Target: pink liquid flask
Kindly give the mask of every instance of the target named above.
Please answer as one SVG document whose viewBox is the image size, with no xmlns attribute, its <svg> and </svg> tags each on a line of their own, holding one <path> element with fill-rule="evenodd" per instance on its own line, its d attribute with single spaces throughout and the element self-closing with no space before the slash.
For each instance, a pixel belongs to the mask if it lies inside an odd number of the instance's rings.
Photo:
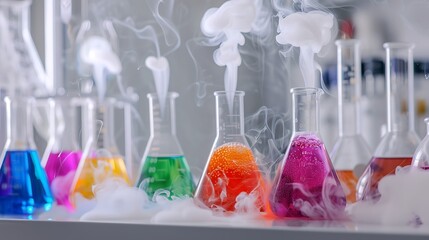
<svg viewBox="0 0 429 240">
<path fill-rule="evenodd" d="M 322 90 L 315 88 L 295 88 L 291 90 L 293 98 L 294 108 L 293 114 L 294 122 L 292 139 L 283 161 L 279 167 L 270 196 L 270 204 L 272 212 L 279 217 L 307 218 L 316 219 L 334 219 L 342 217 L 346 203 L 346 197 L 338 178 L 333 167 L 325 147 L 318 133 L 318 103 Z"/>
</svg>

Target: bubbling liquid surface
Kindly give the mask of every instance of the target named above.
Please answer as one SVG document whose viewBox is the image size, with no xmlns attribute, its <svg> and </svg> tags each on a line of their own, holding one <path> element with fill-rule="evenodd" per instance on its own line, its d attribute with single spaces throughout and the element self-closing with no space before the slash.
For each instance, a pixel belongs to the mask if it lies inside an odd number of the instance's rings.
<svg viewBox="0 0 429 240">
<path fill-rule="evenodd" d="M 221 208 L 226 211 L 235 211 L 236 197 L 241 193 L 254 194 L 257 199 L 255 208 L 263 208 L 264 189 L 265 185 L 263 179 L 250 149 L 241 143 L 227 143 L 214 150 L 210 158 L 205 174 L 201 179 L 200 185 L 197 191 L 195 198 L 210 208 Z"/>
<path fill-rule="evenodd" d="M 346 198 L 338 178 L 333 168 L 330 160 L 323 143 L 318 137 L 312 134 L 303 134 L 295 137 L 292 141 L 286 156 L 275 180 L 271 194 L 270 202 L 273 213 L 281 217 L 309 218 L 318 219 L 333 219 L 342 215 L 346 204 Z"/>
</svg>

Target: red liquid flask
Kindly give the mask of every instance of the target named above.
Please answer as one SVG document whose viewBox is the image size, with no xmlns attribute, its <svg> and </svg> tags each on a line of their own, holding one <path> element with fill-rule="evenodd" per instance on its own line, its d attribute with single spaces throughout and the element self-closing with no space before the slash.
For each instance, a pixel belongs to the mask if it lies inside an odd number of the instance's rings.
<svg viewBox="0 0 429 240">
<path fill-rule="evenodd" d="M 381 197 L 378 191 L 378 184 L 381 179 L 388 175 L 395 174 L 397 167 L 401 167 L 410 165 L 413 154 L 420 140 L 414 130 L 414 99 L 413 94 L 414 90 L 413 69 L 413 51 L 414 45 L 406 43 L 385 43 L 386 55 L 387 96 L 388 108 L 388 132 L 384 135 L 364 173 L 359 180 L 357 188 L 357 200 L 377 200 Z"/>
</svg>

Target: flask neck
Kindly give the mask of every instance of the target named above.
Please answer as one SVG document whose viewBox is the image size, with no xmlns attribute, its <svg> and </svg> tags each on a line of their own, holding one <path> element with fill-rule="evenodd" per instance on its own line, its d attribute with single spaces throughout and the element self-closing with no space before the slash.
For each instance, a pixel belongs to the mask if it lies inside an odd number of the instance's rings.
<svg viewBox="0 0 429 240">
<path fill-rule="evenodd" d="M 65 100 L 59 101 L 59 105 L 56 105 L 55 131 L 57 135 L 57 141 L 54 147 L 54 151 L 61 151 L 65 150 L 70 151 L 75 151 L 79 150 L 79 145 L 77 142 L 78 138 L 77 137 L 77 112 L 76 107 L 71 104 L 70 100 Z"/>
<path fill-rule="evenodd" d="M 99 132 L 97 142 L 97 148 L 100 149 L 108 150 L 110 154 L 115 155 L 119 154 L 115 140 L 115 132 L 114 117 L 115 117 L 114 113 L 115 103 L 112 101 L 106 100 L 106 102 L 102 103 L 98 106 L 97 113 L 97 123 L 99 124 L 96 129 L 100 131 Z"/>
<path fill-rule="evenodd" d="M 236 91 L 233 97 L 228 99 L 226 92 L 215 92 L 216 102 L 216 116 L 217 136 L 228 142 L 228 139 L 233 140 L 239 137 L 244 137 L 244 111 L 243 102 L 244 92 Z M 227 101 L 232 98 L 232 104 Z"/>
<path fill-rule="evenodd" d="M 168 93 L 165 102 L 162 109 L 158 96 L 155 94 L 148 94 L 150 113 L 150 133 L 151 137 L 166 136 L 170 135 L 175 136 L 176 134 L 176 129 L 175 120 L 176 116 L 175 109 L 175 100 L 179 94 L 176 93 Z"/>
<path fill-rule="evenodd" d="M 31 112 L 33 104 L 32 99 L 16 97 L 16 98 L 5 98 L 7 113 L 7 125 L 8 131 L 7 131 L 9 146 L 9 150 L 23 150 L 36 149 L 33 136 L 33 127 L 31 119 Z"/>
<path fill-rule="evenodd" d="M 386 67 L 387 89 L 387 99 L 388 107 L 387 111 L 388 115 L 388 132 L 401 132 L 414 131 L 414 81 L 413 77 L 414 71 L 412 47 L 407 45 L 403 46 L 398 46 L 394 44 L 385 44 L 386 52 Z"/>
<path fill-rule="evenodd" d="M 290 91 L 292 92 L 293 116 L 294 121 L 293 124 L 293 129 L 294 133 L 301 132 L 306 132 L 319 133 L 319 100 L 323 90 L 316 88 L 294 88 Z"/>
<path fill-rule="evenodd" d="M 340 137 L 347 136 L 354 136 L 360 134 L 359 114 L 361 93 L 361 63 L 359 51 L 359 41 L 351 39 L 349 40 L 336 40 L 337 50 L 337 71 L 338 99 L 339 135 Z"/>
</svg>

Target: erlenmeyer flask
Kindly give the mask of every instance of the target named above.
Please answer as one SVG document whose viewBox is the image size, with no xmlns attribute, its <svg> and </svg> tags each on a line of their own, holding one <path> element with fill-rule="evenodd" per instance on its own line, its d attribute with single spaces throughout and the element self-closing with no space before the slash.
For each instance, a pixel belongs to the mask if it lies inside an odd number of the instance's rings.
<svg viewBox="0 0 429 240">
<path fill-rule="evenodd" d="M 377 200 L 380 196 L 378 189 L 378 182 L 387 175 L 394 174 L 397 167 L 406 166 L 411 164 L 413 154 L 420 140 L 414 130 L 414 98 L 413 93 L 414 89 L 413 78 L 413 51 L 414 45 L 405 43 L 385 43 L 384 47 L 386 50 L 386 64 L 388 115 L 388 132 L 384 135 L 364 173 L 359 180 L 357 188 L 357 199 L 360 200 L 372 199 Z"/>
<path fill-rule="evenodd" d="M 317 88 L 294 88 L 291 90 L 293 102 L 293 132 L 290 144 L 283 160 L 279 168 L 275 179 L 270 197 L 270 203 L 273 213 L 281 217 L 307 217 L 315 219 L 332 219 L 340 217 L 343 213 L 346 203 L 346 197 L 336 174 L 324 145 L 319 135 L 319 100 L 322 90 Z"/>
<path fill-rule="evenodd" d="M 0 88 L 8 90 L 10 95 L 17 91 L 24 92 L 27 94 L 36 94 L 43 93 L 46 88 L 45 84 L 46 76 L 43 66 L 38 54 L 30 33 L 29 24 L 30 19 L 29 14 L 32 1 L 28 0 L 15 1 L 13 0 L 0 1 L 0 35 L 2 36 L 0 40 L 0 48 L 2 52 L 0 59 Z"/>
<path fill-rule="evenodd" d="M 425 118 L 424 122 L 426 123 L 427 127 L 427 133 L 425 137 L 419 145 L 416 150 L 413 157 L 411 166 L 412 165 L 414 167 L 418 167 L 422 168 L 426 170 L 429 170 L 429 118 Z"/>
<path fill-rule="evenodd" d="M 70 209 L 72 205 L 69 199 L 70 190 L 77 168 L 82 157 L 82 153 L 78 139 L 78 115 L 77 117 L 80 100 L 72 98 L 61 98 L 59 97 L 55 99 L 53 125 L 55 137 L 55 141 L 46 163 L 45 168 L 51 188 L 53 194 L 58 204 L 63 205 Z"/>
<path fill-rule="evenodd" d="M 148 94 L 150 113 L 150 137 L 145 152 L 140 176 L 136 184 L 146 192 L 151 198 L 159 190 L 168 190 L 170 194 L 169 197 L 182 197 L 187 196 L 192 197 L 195 189 L 195 185 L 191 173 L 176 135 L 175 116 L 175 100 L 178 96 L 176 92 L 172 92 L 167 95 L 163 111 L 161 108 L 157 94 Z"/>
<path fill-rule="evenodd" d="M 117 178 L 122 180 L 129 184 L 130 182 L 123 158 L 119 152 L 115 140 L 114 110 L 117 104 L 116 100 L 110 98 L 99 104 L 97 111 L 98 117 L 97 121 L 100 125 L 95 129 L 98 129 L 96 150 L 89 153 L 87 158 L 79 163 L 79 166 L 72 187 L 72 193 L 79 193 L 86 198 L 89 199 L 94 197 L 93 190 L 93 186 L 101 183 L 110 178 Z M 90 125 L 94 123 L 86 123 Z"/>
<path fill-rule="evenodd" d="M 46 174 L 41 165 L 38 152 L 35 147 L 33 136 L 33 127 L 31 119 L 31 114 L 33 99 L 23 97 L 7 98 L 5 100 L 7 111 L 7 134 L 8 136 L 5 147 L 2 153 L 2 161 L 0 172 L 0 185 L 2 186 L 0 190 L 0 214 L 22 214 L 29 215 L 36 214 L 41 211 L 50 209 L 53 201 L 53 199 Z"/>
<path fill-rule="evenodd" d="M 356 201 L 356 186 L 361 173 L 359 170 L 364 168 L 371 158 L 371 153 L 367 144 L 360 133 L 360 113 L 361 83 L 361 72 L 360 68 L 361 64 L 359 53 L 359 42 L 356 40 L 336 40 L 337 50 L 337 63 L 338 95 L 339 137 L 331 153 L 332 160 L 337 174 L 340 181 L 346 194 L 348 203 L 352 203 Z"/>
<path fill-rule="evenodd" d="M 228 211 L 234 211 L 238 196 L 242 193 L 252 195 L 255 199 L 255 209 L 263 209 L 264 201 L 265 183 L 244 134 L 244 121 L 243 102 L 244 92 L 238 91 L 234 93 L 232 108 L 229 106 L 226 91 L 215 92 L 216 101 L 217 131 L 217 135 L 207 163 L 197 188 L 195 195 L 195 199 L 198 204 L 202 204 L 210 208 L 216 208 Z"/>
</svg>

